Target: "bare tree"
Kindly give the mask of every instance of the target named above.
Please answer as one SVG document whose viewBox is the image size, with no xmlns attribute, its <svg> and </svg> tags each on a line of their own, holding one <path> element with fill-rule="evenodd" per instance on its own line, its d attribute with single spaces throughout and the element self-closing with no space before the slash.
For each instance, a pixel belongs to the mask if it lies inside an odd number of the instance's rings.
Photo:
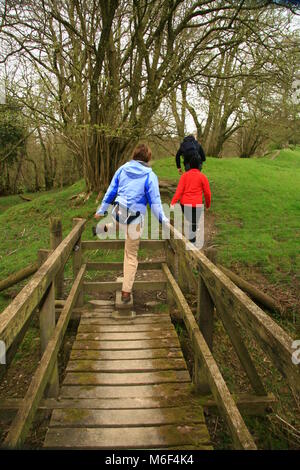
<svg viewBox="0 0 300 470">
<path fill-rule="evenodd" d="M 273 2 L 266 0 L 255 2 L 248 0 L 200 0 L 67 0 L 43 0 L 38 2 L 29 0 L 25 2 L 7 2 L 4 24 L 1 31 L 1 41 L 6 54 L 3 60 L 16 52 L 20 61 L 25 60 L 31 66 L 47 94 L 46 103 L 52 102 L 50 108 L 31 101 L 30 106 L 36 109 L 44 119 L 50 120 L 61 132 L 72 151 L 82 166 L 88 190 L 98 190 L 107 183 L 116 169 L 128 156 L 136 142 L 144 136 L 163 99 L 195 75 L 193 64 L 197 57 L 197 75 L 204 75 L 220 55 L 221 48 L 226 51 L 235 47 L 236 39 L 242 26 L 250 35 L 255 25 L 254 14 Z"/>
<path fill-rule="evenodd" d="M 225 142 L 250 120 L 254 125 L 253 117 L 247 112 L 249 100 L 257 88 L 265 84 L 264 89 L 276 102 L 275 95 L 285 91 L 291 93 L 291 74 L 288 70 L 297 50 L 297 44 L 290 31 L 290 17 L 274 9 L 270 11 L 257 12 L 252 15 L 255 20 L 250 35 L 248 27 L 242 26 L 236 35 L 233 47 L 229 49 L 220 46 L 220 55 L 204 73 L 194 75 L 189 84 L 187 93 L 174 103 L 175 94 L 172 107 L 177 127 L 180 128 L 180 108 L 184 111 L 188 110 L 193 118 L 198 137 L 201 141 L 208 155 L 219 156 Z"/>
</svg>

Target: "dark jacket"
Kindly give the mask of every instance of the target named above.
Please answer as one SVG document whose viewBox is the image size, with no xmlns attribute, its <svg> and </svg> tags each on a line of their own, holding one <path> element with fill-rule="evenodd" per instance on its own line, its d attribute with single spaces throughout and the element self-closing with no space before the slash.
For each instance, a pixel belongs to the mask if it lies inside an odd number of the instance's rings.
<svg viewBox="0 0 300 470">
<path fill-rule="evenodd" d="M 189 163 L 192 156 L 196 154 L 199 158 L 201 160 L 201 164 L 206 160 L 205 153 L 202 147 L 196 139 L 192 136 L 188 136 L 183 139 L 183 140 L 177 152 L 176 157 L 176 165 L 178 169 L 181 167 L 180 158 L 182 154 L 184 158 L 184 165 L 185 167 Z"/>
</svg>

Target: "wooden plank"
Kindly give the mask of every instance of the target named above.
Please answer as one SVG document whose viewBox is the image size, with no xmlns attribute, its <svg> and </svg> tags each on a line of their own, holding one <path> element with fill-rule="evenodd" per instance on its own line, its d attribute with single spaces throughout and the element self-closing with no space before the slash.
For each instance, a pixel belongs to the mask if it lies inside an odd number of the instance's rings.
<svg viewBox="0 0 300 470">
<path fill-rule="evenodd" d="M 112 409 L 116 410 L 123 409 L 145 409 L 175 407 L 188 403 L 190 409 L 202 407 L 209 409 L 212 412 L 218 412 L 218 408 L 216 403 L 212 396 L 201 396 L 190 393 L 185 394 L 165 397 L 139 398 L 61 398 L 58 400 L 50 398 L 41 399 L 38 409 L 42 410 L 65 409 L 71 408 L 82 409 L 91 409 L 95 410 Z M 235 396 L 234 398 L 241 413 L 254 416 L 263 415 L 268 413 L 277 406 L 277 399 L 272 393 L 265 396 L 257 396 L 243 393 Z M 7 412 L 11 412 L 10 417 L 14 414 L 22 404 L 23 399 L 13 398 L 2 399 L 0 403 L 0 418 Z"/>
<path fill-rule="evenodd" d="M 207 344 L 210 350 L 212 351 L 213 343 L 213 324 L 214 304 L 207 288 L 201 276 L 199 274 L 198 283 L 198 291 L 197 308 L 197 312 L 196 317 L 199 328 L 202 333 Z"/>
<path fill-rule="evenodd" d="M 97 240 L 93 241 L 83 241 L 82 246 L 83 250 L 99 250 L 97 249 L 106 250 L 111 250 L 124 249 L 124 240 Z M 165 242 L 164 240 L 143 240 L 143 238 L 140 242 L 140 249 L 148 249 L 152 251 L 155 250 L 164 250 Z"/>
<path fill-rule="evenodd" d="M 54 282 L 52 282 L 43 300 L 39 313 L 40 336 L 41 344 L 41 349 L 42 355 L 46 349 L 49 342 L 54 333 L 55 329 L 55 286 Z M 46 388 L 45 392 L 48 397 L 57 397 L 59 392 L 59 382 L 58 365 L 57 360 L 53 366 L 53 370 L 48 384 Z"/>
<path fill-rule="evenodd" d="M 84 229 L 85 221 L 83 218 L 55 250 L 33 276 L 27 284 L 2 313 L 0 317 L 0 340 L 4 341 L 8 350 L 9 348 L 34 310 L 38 305 L 42 299 L 44 294 L 55 276 L 65 264 L 78 237 Z"/>
<path fill-rule="evenodd" d="M 74 281 L 83 263 L 82 249 L 81 242 L 81 236 L 80 236 L 77 241 L 75 247 L 74 245 L 73 254 L 73 260 L 72 258 L 73 266 L 73 273 Z M 78 307 L 82 307 L 84 303 L 84 298 L 83 291 L 82 289 L 80 293 L 79 293 L 76 306 Z M 73 228 L 77 224 L 80 219 L 74 218 L 73 221 Z"/>
<path fill-rule="evenodd" d="M 170 358 L 175 357 L 173 358 L 183 357 L 181 350 L 178 343 L 177 348 L 168 348 L 132 350 L 72 350 L 70 357 L 70 360 L 112 360 L 110 361 L 119 360 L 128 360 L 135 359 L 133 360 L 149 359 Z"/>
<path fill-rule="evenodd" d="M 67 366 L 67 371 L 86 372 L 92 371 L 103 372 L 124 372 L 145 371 L 172 370 L 186 370 L 186 362 L 181 358 L 164 359 L 162 358 L 159 359 L 150 359 L 128 360 L 78 360 L 70 360 Z"/>
<path fill-rule="evenodd" d="M 130 349 L 134 350 L 143 349 L 151 349 L 169 347 L 173 348 L 179 346 L 178 338 L 160 338 L 162 339 L 145 340 L 137 341 L 139 340 L 131 341 L 75 341 L 73 345 L 73 350 L 80 349 L 109 350 L 123 350 Z"/>
<path fill-rule="evenodd" d="M 168 329 L 158 331 L 150 332 L 130 332 L 118 333 L 114 332 L 106 333 L 78 333 L 76 339 L 78 341 L 84 341 L 88 340 L 95 341 L 99 340 L 104 341 L 126 341 L 145 340 L 149 340 L 161 338 L 177 338 L 176 332 L 174 328 L 171 329 L 171 324 Z"/>
<path fill-rule="evenodd" d="M 247 394 L 248 393 L 244 393 L 233 396 L 240 413 L 251 416 L 265 415 L 273 411 L 276 409 L 278 401 L 274 394 L 270 393 L 266 395 L 262 396 Z M 203 407 L 208 408 L 211 412 L 215 411 L 218 412 L 218 406 L 213 397 L 201 397 L 200 403 Z"/>
<path fill-rule="evenodd" d="M 199 250 L 185 250 L 185 239 L 183 239 L 181 244 L 192 267 L 198 267 L 215 303 L 218 298 L 222 298 L 223 304 L 227 307 L 229 312 L 247 331 L 257 342 L 264 351 L 271 359 L 275 366 L 279 370 L 296 392 L 300 393 L 300 368 L 292 362 L 291 358 L 293 353 L 292 345 L 293 341 L 292 337 L 287 333 L 268 315 L 260 308 L 239 288 L 216 266 Z M 173 235 L 177 232 L 172 226 L 171 231 Z"/>
<path fill-rule="evenodd" d="M 63 385 L 61 388 L 61 398 L 107 398 L 111 399 L 116 398 L 152 398 L 180 396 L 191 392 L 191 384 L 188 382 L 181 383 L 175 382 L 170 383 L 164 383 L 152 385 L 117 386 L 117 385 L 112 386 L 108 385 L 97 386 L 93 385 L 78 386 L 72 385 Z"/>
<path fill-rule="evenodd" d="M 71 315 L 72 309 L 77 301 L 77 297 L 83 281 L 85 270 L 85 264 L 81 269 L 72 287 L 56 327 L 52 338 L 49 342 L 35 373 L 27 391 L 22 405 L 17 414 L 12 424 L 4 442 L 4 446 L 13 448 L 17 447 L 23 443 L 28 432 L 48 381 L 52 373 L 55 362 L 56 364 L 57 355 L 65 333 Z"/>
<path fill-rule="evenodd" d="M 131 427 L 142 426 L 140 427 L 167 425 L 173 424 L 180 425 L 189 425 L 192 423 L 204 424 L 204 417 L 202 408 L 191 410 L 189 406 L 183 407 L 144 409 L 135 409 L 134 413 L 130 410 L 103 410 L 79 409 L 73 408 L 54 410 L 51 418 L 50 427 L 103 427 Z"/>
<path fill-rule="evenodd" d="M 211 298 L 208 290 L 203 280 L 199 273 L 198 277 L 197 294 L 197 310 L 196 317 L 197 323 L 210 350 L 212 351 L 213 343 L 213 325 L 214 305 Z M 204 394 L 209 392 L 209 386 L 205 378 L 205 374 L 202 368 L 203 368 L 202 364 L 199 364 L 198 358 L 196 355 L 194 363 L 194 381 L 200 393 L 204 393 Z"/>
<path fill-rule="evenodd" d="M 90 332 L 99 333 L 119 333 L 142 332 L 157 332 L 161 331 L 161 328 L 174 328 L 171 323 L 167 325 L 160 326 L 156 323 L 146 324 L 136 324 L 128 325 L 124 324 L 120 325 L 119 324 L 107 325 L 102 325 L 86 323 L 81 322 L 78 329 L 78 333 L 92 333 Z"/>
<path fill-rule="evenodd" d="M 89 306 L 89 308 L 81 308 L 81 312 L 84 313 L 84 312 L 101 313 L 105 313 L 114 311 L 115 307 L 115 303 L 114 305 L 100 306 Z"/>
<path fill-rule="evenodd" d="M 123 262 L 88 262 L 87 265 L 87 270 L 89 271 L 93 270 L 108 271 L 122 271 L 123 269 Z M 159 258 L 161 259 L 156 259 L 152 261 L 139 261 L 138 266 L 138 270 L 157 270 L 161 269 L 161 263 L 166 261 L 165 258 Z"/>
<path fill-rule="evenodd" d="M 167 371 L 126 373 L 115 373 L 77 372 L 68 372 L 64 381 L 64 385 L 142 385 L 166 383 L 179 382 L 190 382 L 190 377 L 188 371 L 176 370 L 171 370 Z"/>
<path fill-rule="evenodd" d="M 111 317 L 99 317 L 91 315 L 83 314 L 81 316 L 81 325 L 87 324 L 92 325 L 154 325 L 156 326 L 160 324 L 168 325 L 172 322 L 169 316 L 163 316 L 159 314 L 150 317 L 146 317 L 143 315 L 138 315 L 134 318 L 129 319 L 123 318 L 118 319 Z"/>
<path fill-rule="evenodd" d="M 170 322 L 171 320 L 170 315 L 167 313 L 155 312 L 150 312 L 148 313 L 138 314 L 134 317 L 130 318 L 123 318 L 127 321 L 137 321 L 143 319 L 152 319 L 156 320 L 157 319 L 166 320 Z M 90 318 L 94 319 L 101 318 L 110 318 L 110 316 L 113 312 L 115 310 L 109 311 L 111 310 L 103 310 L 95 309 L 93 310 L 83 310 L 81 311 L 81 315 L 82 319 Z M 121 319 L 117 318 L 119 319 L 114 319 L 114 321 L 118 323 Z"/>
<path fill-rule="evenodd" d="M 179 287 L 167 266 L 163 263 L 162 268 L 171 286 L 179 308 L 182 312 L 184 321 L 195 349 L 196 354 L 198 354 L 206 372 L 206 376 L 215 400 L 218 404 L 219 408 L 223 415 L 229 427 L 236 448 L 248 450 L 257 448 L 232 397 L 216 363 L 206 343 L 194 317 Z"/>
<path fill-rule="evenodd" d="M 53 448 L 96 449 L 145 449 L 167 447 L 173 448 L 174 446 L 193 445 L 195 449 L 210 449 L 210 438 L 206 426 L 202 425 L 188 426 L 176 426 L 164 425 L 166 426 L 148 427 L 138 427 L 130 428 L 124 427 L 120 433 L 120 428 L 50 428 L 47 433 L 44 445 L 44 447 Z"/>
<path fill-rule="evenodd" d="M 97 300 L 91 300 L 90 299 L 89 304 L 101 307 L 101 308 L 107 306 L 114 306 L 114 301 L 112 300 L 104 300 L 98 299 L 100 300 L 95 299 Z"/>
<path fill-rule="evenodd" d="M 121 290 L 122 286 L 122 282 L 84 282 L 84 292 L 88 294 L 97 294 L 107 292 L 116 292 L 117 290 Z M 160 291 L 166 288 L 166 281 L 135 281 L 133 287 L 133 291 L 137 291 L 141 290 L 146 291 Z"/>
</svg>

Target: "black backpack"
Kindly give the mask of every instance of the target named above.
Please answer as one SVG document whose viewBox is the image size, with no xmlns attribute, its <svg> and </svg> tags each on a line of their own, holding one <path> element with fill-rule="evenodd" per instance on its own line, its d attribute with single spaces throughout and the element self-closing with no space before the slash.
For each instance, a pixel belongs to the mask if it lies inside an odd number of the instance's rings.
<svg viewBox="0 0 300 470">
<path fill-rule="evenodd" d="M 181 145 L 182 154 L 184 157 L 189 159 L 193 156 L 199 156 L 197 145 L 197 143 L 194 139 L 188 138 L 189 139 L 184 139 Z"/>
</svg>

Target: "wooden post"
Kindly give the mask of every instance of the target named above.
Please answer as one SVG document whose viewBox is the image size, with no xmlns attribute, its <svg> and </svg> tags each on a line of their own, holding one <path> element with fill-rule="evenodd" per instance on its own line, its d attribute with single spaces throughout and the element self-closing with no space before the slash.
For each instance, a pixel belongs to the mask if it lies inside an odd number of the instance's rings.
<svg viewBox="0 0 300 470">
<path fill-rule="evenodd" d="M 41 353 L 43 354 L 47 346 L 47 345 L 53 334 L 55 329 L 55 291 L 54 282 L 52 282 L 49 287 L 42 301 L 39 311 L 40 334 L 41 346 Z M 59 384 L 58 365 L 56 360 L 53 371 L 45 392 L 45 395 L 50 398 L 57 398 L 59 391 Z M 49 250 L 39 250 L 38 255 L 38 260 L 40 265 L 44 263 L 50 253 Z"/>
<path fill-rule="evenodd" d="M 206 286 L 201 276 L 199 268 L 198 271 L 198 276 L 197 299 L 197 307 L 196 318 L 199 328 L 202 333 L 207 344 L 211 352 L 213 348 L 213 333 L 214 311 L 214 303 Z M 205 252 L 206 256 L 214 263 L 216 262 L 216 249 L 206 249 Z"/>
<path fill-rule="evenodd" d="M 75 280 L 78 273 L 81 268 L 82 264 L 82 250 L 81 237 L 80 237 L 74 246 L 73 253 L 73 272 L 74 280 Z M 78 296 L 78 301 L 77 299 L 76 307 L 82 307 L 84 304 L 84 294 L 83 287 L 81 287 L 81 290 Z M 73 227 L 82 219 L 74 218 L 73 221 Z"/>
<path fill-rule="evenodd" d="M 60 218 L 54 217 L 50 219 L 50 246 L 51 250 L 55 250 L 62 241 L 62 223 Z M 57 299 L 63 299 L 64 275 L 64 269 L 63 267 L 57 275 L 55 281 L 55 294 Z"/>
<path fill-rule="evenodd" d="M 199 272 L 198 276 L 197 303 L 196 321 L 203 336 L 211 352 L 212 351 L 213 341 L 213 321 L 214 305 L 209 293 Z M 194 374 L 193 381 L 196 386 L 199 393 L 205 395 L 210 393 L 210 388 L 206 379 L 206 376 L 204 368 L 197 354 L 195 354 L 194 367 Z"/>
<path fill-rule="evenodd" d="M 207 288 L 202 278 L 199 269 L 198 272 L 197 301 L 196 321 L 211 352 L 213 348 L 213 332 L 214 310 L 214 304 Z M 202 394 L 206 394 L 210 393 L 210 388 L 206 380 L 204 369 L 201 364 L 197 355 L 195 355 L 194 370 L 194 382 L 198 390 Z M 215 262 L 216 254 L 214 250 L 205 253 L 212 262 Z"/>
<path fill-rule="evenodd" d="M 197 307 L 196 318 L 199 328 L 202 333 L 207 344 L 210 350 L 212 351 L 213 345 L 213 326 L 214 304 L 208 290 L 199 272 L 198 284 L 197 301 Z"/>
</svg>

